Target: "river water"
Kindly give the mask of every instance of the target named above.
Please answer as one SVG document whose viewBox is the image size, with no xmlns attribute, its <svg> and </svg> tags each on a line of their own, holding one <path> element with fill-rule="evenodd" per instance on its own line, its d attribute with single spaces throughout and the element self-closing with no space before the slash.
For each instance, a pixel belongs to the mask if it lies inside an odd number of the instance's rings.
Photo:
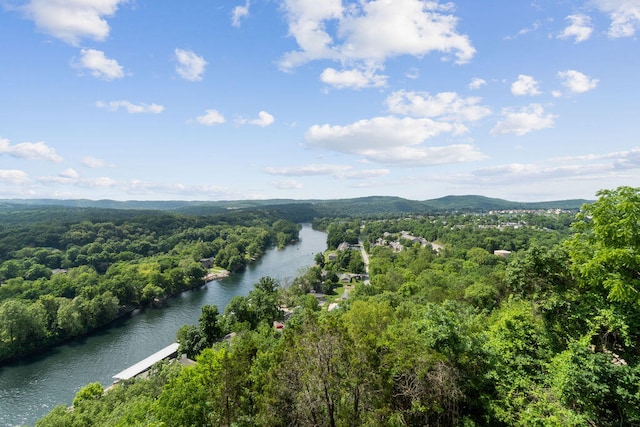
<svg viewBox="0 0 640 427">
<path fill-rule="evenodd" d="M 143 310 L 99 333 L 56 348 L 45 356 L 0 368 L 0 426 L 12 426 L 33 425 L 37 420 L 59 404 L 70 405 L 77 391 L 90 382 L 99 382 L 106 387 L 113 383 L 112 376 L 168 345 L 175 341 L 176 332 L 183 324 L 197 324 L 203 304 L 215 304 L 221 313 L 234 296 L 248 294 L 262 276 L 271 276 L 283 284 L 289 282 L 305 268 L 313 264 L 315 254 L 326 250 L 326 234 L 312 230 L 309 225 L 304 225 L 300 233 L 300 240 L 282 250 L 271 249 L 259 260 L 248 267 L 244 272 L 233 274 L 227 278 L 211 282 L 200 288 L 186 292 L 168 301 L 163 308 Z"/>
</svg>

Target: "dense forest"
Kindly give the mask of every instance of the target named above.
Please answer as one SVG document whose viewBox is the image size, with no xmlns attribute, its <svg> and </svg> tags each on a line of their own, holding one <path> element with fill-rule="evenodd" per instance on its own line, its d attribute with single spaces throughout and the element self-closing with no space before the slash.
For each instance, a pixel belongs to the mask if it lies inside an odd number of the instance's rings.
<svg viewBox="0 0 640 427">
<path fill-rule="evenodd" d="M 181 352 L 197 363 L 184 365 L 182 360 L 157 364 L 147 376 L 118 383 L 107 391 L 98 383 L 89 384 L 78 392 L 71 407 L 59 406 L 38 422 L 37 426 L 364 426 L 640 426 L 640 252 L 640 189 L 623 187 L 599 192 L 597 201 L 583 206 L 577 214 L 560 211 L 390 215 L 316 218 L 314 227 L 327 231 L 328 252 L 314 256 L 316 265 L 286 286 L 264 276 L 246 297 L 235 297 L 221 314 L 216 306 L 204 306 L 197 325 L 186 325 L 177 333 Z M 368 266 L 354 244 L 360 243 L 367 253 Z"/>
<path fill-rule="evenodd" d="M 54 345 L 97 329 L 138 307 L 145 306 L 204 283 L 204 277 L 212 266 L 220 270 L 237 271 L 261 256 L 268 247 L 274 245 L 283 246 L 298 237 L 299 225 L 263 212 L 222 214 L 204 217 L 158 212 L 123 211 L 108 209 L 86 209 L 40 208 L 9 211 L 3 215 L 6 220 L 0 227 L 0 363 L 28 354 L 42 351 Z"/>
</svg>

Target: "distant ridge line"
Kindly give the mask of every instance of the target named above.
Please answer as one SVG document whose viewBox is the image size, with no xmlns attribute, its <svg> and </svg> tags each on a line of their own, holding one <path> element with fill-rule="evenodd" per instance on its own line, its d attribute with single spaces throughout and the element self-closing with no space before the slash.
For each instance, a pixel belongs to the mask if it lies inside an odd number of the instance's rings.
<svg viewBox="0 0 640 427">
<path fill-rule="evenodd" d="M 279 199 L 216 201 L 185 201 L 173 200 L 141 201 L 135 200 L 121 201 L 106 199 L 97 200 L 83 199 L 0 199 L 0 211 L 30 208 L 56 207 L 77 208 L 94 208 L 128 210 L 156 210 L 194 213 L 201 211 L 211 213 L 226 211 L 231 209 L 282 208 L 287 206 L 306 205 L 332 210 L 340 206 L 349 206 L 353 210 L 393 212 L 454 211 L 480 211 L 522 209 L 555 209 L 578 210 L 584 203 L 592 203 L 594 200 L 575 199 L 535 202 L 518 202 L 478 195 L 448 195 L 439 198 L 419 201 L 390 196 L 369 196 L 354 198 L 321 200 L 323 199 Z"/>
</svg>

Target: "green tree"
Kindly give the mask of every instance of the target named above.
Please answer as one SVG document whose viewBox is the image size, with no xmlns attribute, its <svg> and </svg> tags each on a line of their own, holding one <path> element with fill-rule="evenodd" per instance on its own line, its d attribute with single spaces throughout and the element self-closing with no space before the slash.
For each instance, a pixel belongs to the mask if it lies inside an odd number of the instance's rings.
<svg viewBox="0 0 640 427">
<path fill-rule="evenodd" d="M 628 302 L 640 304 L 640 188 L 619 187 L 615 190 L 602 190 L 597 193 L 599 197 L 597 201 L 583 206 L 573 225 L 576 234 L 568 241 L 573 270 L 585 285 L 594 290 L 603 289 L 610 301 Z"/>
<path fill-rule="evenodd" d="M 199 325 L 202 331 L 204 337 L 209 346 L 213 345 L 217 341 L 223 336 L 223 331 L 220 325 L 218 308 L 214 305 L 206 305 L 201 308 L 201 314 L 199 318 Z"/>
<path fill-rule="evenodd" d="M 78 391 L 75 396 L 73 401 L 73 405 L 77 406 L 81 405 L 83 401 L 92 400 L 97 399 L 103 395 L 104 391 L 103 387 L 99 382 L 94 382 L 85 386 Z"/>
</svg>

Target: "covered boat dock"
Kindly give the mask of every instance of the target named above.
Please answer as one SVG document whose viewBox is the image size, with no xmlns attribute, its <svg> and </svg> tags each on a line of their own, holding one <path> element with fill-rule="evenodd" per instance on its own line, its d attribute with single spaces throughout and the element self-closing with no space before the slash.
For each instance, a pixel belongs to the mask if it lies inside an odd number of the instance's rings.
<svg viewBox="0 0 640 427">
<path fill-rule="evenodd" d="M 177 343 L 172 343 L 172 344 L 155 353 L 130 367 L 113 376 L 116 381 L 130 379 L 148 370 L 156 363 L 165 359 L 177 356 L 179 344 Z"/>
</svg>

